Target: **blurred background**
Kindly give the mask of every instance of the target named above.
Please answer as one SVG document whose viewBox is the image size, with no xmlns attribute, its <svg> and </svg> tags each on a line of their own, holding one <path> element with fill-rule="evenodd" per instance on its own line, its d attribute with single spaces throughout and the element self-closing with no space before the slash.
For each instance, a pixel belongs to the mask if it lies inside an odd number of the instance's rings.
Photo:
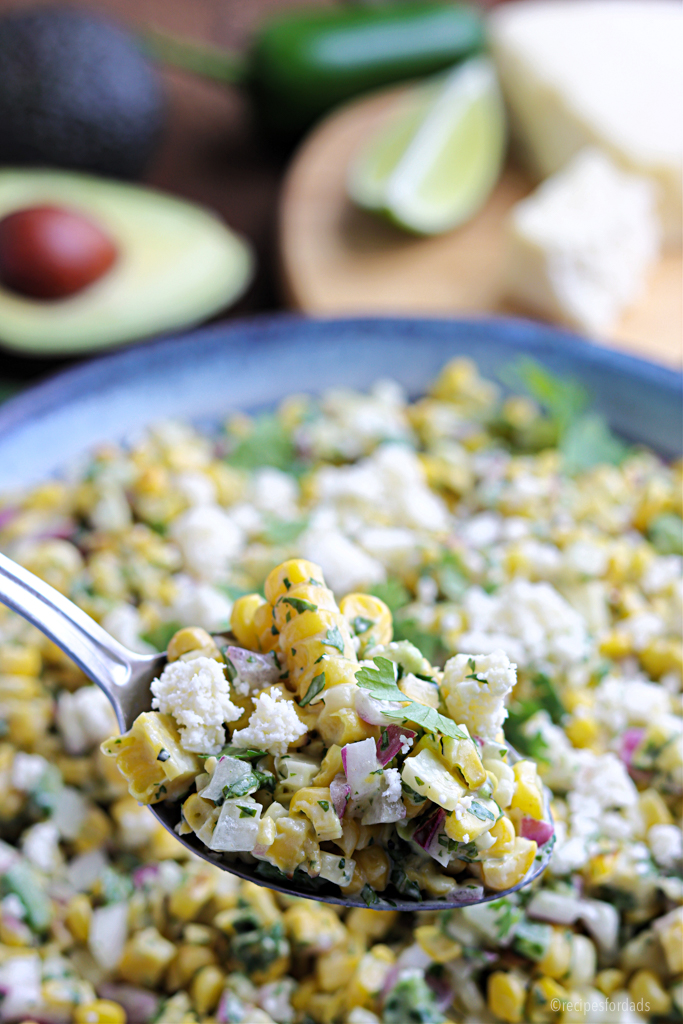
<svg viewBox="0 0 683 1024">
<path fill-rule="evenodd" d="M 647 274 L 646 295 L 634 284 L 632 304 L 629 283 L 612 282 L 612 290 L 625 291 L 608 326 L 591 330 L 591 318 L 568 317 L 550 304 L 519 302 L 524 287 L 503 295 L 499 287 L 508 212 L 534 186 L 534 175 L 520 168 L 514 148 L 504 173 L 457 230 L 416 228 L 395 215 L 383 219 L 361 209 L 365 201 L 351 202 L 345 183 L 349 164 L 357 151 L 380 134 L 396 103 L 395 84 L 387 99 L 365 101 L 361 86 L 358 110 L 314 129 L 312 141 L 301 129 L 282 137 L 257 122 L 252 101 L 244 89 L 229 87 L 206 76 L 216 75 L 212 53 L 244 54 L 264 25 L 298 7 L 289 0 L 79 0 L 68 6 L 113 19 L 132 33 L 158 60 L 166 111 L 160 138 L 142 173 L 140 182 L 210 208 L 253 247 L 253 273 L 247 287 L 236 286 L 233 304 L 216 312 L 208 301 L 204 315 L 186 316 L 188 322 L 292 307 L 313 314 L 521 312 L 557 320 L 665 362 L 680 364 L 681 298 L 680 249 L 667 250 L 658 263 L 642 239 L 630 276 Z M 1 356 L 4 391 L 34 379 L 72 357 L 63 341 L 44 352 L 33 331 L 28 355 L 25 329 L 18 344 L 0 301 L 0 341 L 7 344 Z M 61 0 L 0 0 L 0 16 L 36 9 L 63 8 Z M 372 11 L 388 5 L 310 1 L 304 6 L 319 11 Z M 493 7 L 509 8 L 482 1 L 473 4 L 485 21 Z M 212 52 L 196 55 L 193 44 L 208 44 Z M 86 354 L 90 347 L 81 338 L 77 354 Z M 638 225 L 606 228 L 638 232 Z M 171 66 L 191 63 L 193 71 Z M 174 49 L 190 42 L 190 52 Z M 137 340 L 134 329 L 124 340 Z"/>
</svg>

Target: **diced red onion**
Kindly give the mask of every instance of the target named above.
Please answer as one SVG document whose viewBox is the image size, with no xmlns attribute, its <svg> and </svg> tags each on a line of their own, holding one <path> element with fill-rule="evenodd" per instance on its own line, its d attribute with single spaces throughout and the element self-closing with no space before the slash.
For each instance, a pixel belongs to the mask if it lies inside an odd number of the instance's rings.
<svg viewBox="0 0 683 1024">
<path fill-rule="evenodd" d="M 425 979 L 435 996 L 438 1009 L 443 1013 L 449 1008 L 453 1000 L 455 994 L 453 989 L 446 979 L 442 976 L 437 976 L 427 972 Z"/>
<path fill-rule="evenodd" d="M 434 840 L 440 831 L 447 812 L 442 808 L 438 808 L 431 816 L 413 835 L 413 840 L 424 849 L 428 850 Z"/>
<path fill-rule="evenodd" d="M 158 1011 L 159 1005 L 159 997 L 149 990 L 130 985 L 106 982 L 98 986 L 97 992 L 100 998 L 114 1001 L 123 1007 L 127 1016 L 127 1024 L 146 1024 L 154 1018 Z"/>
<path fill-rule="evenodd" d="M 141 888 L 156 881 L 158 876 L 159 869 L 157 864 L 145 864 L 135 870 L 132 875 L 132 880 L 135 888 Z"/>
<path fill-rule="evenodd" d="M 416 733 L 413 731 L 397 725 L 390 725 L 382 732 L 382 736 L 376 742 L 378 760 L 383 767 L 387 765 L 401 750 L 404 744 L 404 738 L 411 740 L 415 737 Z M 386 737 L 386 744 L 382 746 L 385 735 Z"/>
<path fill-rule="evenodd" d="M 379 790 L 381 785 L 381 775 L 377 773 L 381 767 L 377 758 L 375 740 L 368 737 L 367 739 L 347 744 L 342 749 L 342 761 L 347 781 L 351 788 L 351 792 L 354 799 L 360 799 Z"/>
<path fill-rule="evenodd" d="M 632 763 L 633 755 L 640 743 L 645 732 L 644 728 L 627 728 L 621 738 L 621 744 L 619 754 L 622 761 L 630 768 Z"/>
<path fill-rule="evenodd" d="M 0 530 L 6 525 L 17 515 L 19 510 L 16 508 L 9 506 L 0 510 Z"/>
<path fill-rule="evenodd" d="M 523 817 L 521 820 L 520 833 L 523 838 L 533 840 L 537 843 L 539 847 L 548 842 L 554 834 L 554 827 L 552 823 L 547 821 L 539 820 L 529 817 Z"/>
<path fill-rule="evenodd" d="M 477 734 L 472 737 L 476 743 L 477 744 L 481 747 L 483 748 L 485 745 L 485 740 L 479 736 Z"/>
<path fill-rule="evenodd" d="M 330 782 L 330 795 L 335 811 L 340 819 L 344 816 L 347 803 L 351 792 L 351 788 L 344 775 L 339 774 Z"/>
<path fill-rule="evenodd" d="M 278 681 L 282 673 L 282 669 L 276 663 L 274 654 L 272 652 L 265 655 L 234 646 L 229 646 L 226 653 L 233 665 L 240 679 L 254 686 L 264 686 Z"/>
</svg>

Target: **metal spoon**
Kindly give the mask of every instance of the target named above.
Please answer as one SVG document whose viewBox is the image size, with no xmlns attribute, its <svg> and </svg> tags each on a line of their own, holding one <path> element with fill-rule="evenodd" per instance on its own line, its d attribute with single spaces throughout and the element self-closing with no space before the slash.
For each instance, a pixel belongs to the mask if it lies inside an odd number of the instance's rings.
<svg viewBox="0 0 683 1024">
<path fill-rule="evenodd" d="M 111 702 L 122 732 L 129 729 L 139 714 L 151 708 L 150 682 L 162 671 L 167 659 L 165 654 L 143 655 L 130 651 L 113 638 L 85 612 L 38 577 L 0 553 L 0 601 L 28 620 L 65 652 L 89 678 L 101 688 Z M 232 874 L 290 895 L 311 898 L 317 901 L 348 906 L 370 906 L 378 910 L 436 910 L 496 900 L 527 885 L 543 872 L 549 861 L 553 844 L 551 840 L 540 849 L 532 868 L 523 881 L 507 890 L 487 893 L 477 899 L 467 898 L 467 893 L 459 890 L 445 898 L 417 900 L 403 897 L 390 898 L 377 894 L 375 903 L 358 896 L 343 897 L 335 894 L 333 884 L 311 881 L 310 887 L 294 884 L 281 877 L 264 877 L 262 863 L 226 860 L 225 855 L 208 850 L 194 835 L 178 836 L 173 829 L 179 820 L 179 803 L 168 801 L 150 805 L 149 809 L 178 842 L 205 860 Z M 512 760 L 518 756 L 511 748 Z"/>
</svg>

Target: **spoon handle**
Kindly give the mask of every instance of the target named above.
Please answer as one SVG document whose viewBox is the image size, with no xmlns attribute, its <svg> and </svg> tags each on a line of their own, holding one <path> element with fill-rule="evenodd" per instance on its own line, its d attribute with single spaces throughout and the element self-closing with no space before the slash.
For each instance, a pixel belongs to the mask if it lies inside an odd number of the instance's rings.
<svg viewBox="0 0 683 1024">
<path fill-rule="evenodd" d="M 0 553 L 0 601 L 28 620 L 67 654 L 89 678 L 102 689 L 112 704 L 122 729 L 128 727 L 130 722 L 132 690 L 141 674 L 150 672 L 161 659 L 157 656 L 138 655 L 130 651 L 113 638 L 94 620 L 67 598 L 32 573 Z"/>
</svg>

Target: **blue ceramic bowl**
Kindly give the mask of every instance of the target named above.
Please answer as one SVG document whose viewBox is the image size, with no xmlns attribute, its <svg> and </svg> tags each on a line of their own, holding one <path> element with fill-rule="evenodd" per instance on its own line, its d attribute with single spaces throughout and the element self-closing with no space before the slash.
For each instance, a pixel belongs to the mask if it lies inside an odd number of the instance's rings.
<svg viewBox="0 0 683 1024">
<path fill-rule="evenodd" d="M 676 372 L 615 351 L 595 346 L 569 333 L 546 325 L 511 319 L 436 320 L 422 319 L 367 319 L 311 320 L 285 315 L 220 324 L 179 337 L 164 338 L 75 366 L 0 406 L 0 490 L 36 482 L 69 465 L 85 451 L 102 442 L 123 440 L 151 421 L 171 417 L 214 423 L 230 412 L 270 406 L 292 392 L 318 392 L 333 385 L 365 388 L 379 377 L 392 377 L 404 385 L 413 397 L 420 393 L 445 361 L 460 354 L 474 357 L 484 375 L 494 377 L 520 355 L 529 355 L 556 373 L 580 379 L 590 391 L 596 408 L 603 412 L 615 430 L 630 440 L 646 443 L 667 458 L 681 453 L 683 431 L 681 377 Z"/>
</svg>

